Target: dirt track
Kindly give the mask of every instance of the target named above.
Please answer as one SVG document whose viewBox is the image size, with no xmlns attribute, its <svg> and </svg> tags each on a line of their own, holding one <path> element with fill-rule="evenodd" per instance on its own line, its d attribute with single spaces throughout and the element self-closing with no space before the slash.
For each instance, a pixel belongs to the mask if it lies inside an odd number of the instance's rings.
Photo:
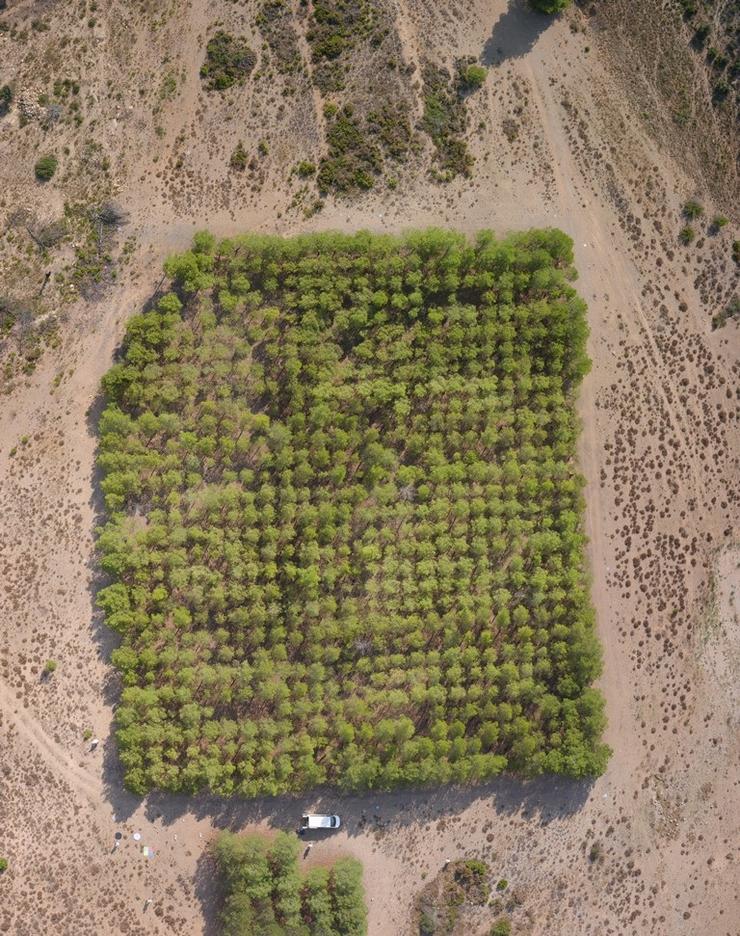
<svg viewBox="0 0 740 936">
<path fill-rule="evenodd" d="M 473 182 L 437 188 L 423 180 L 391 196 L 369 196 L 351 207 L 333 203 L 311 220 L 290 220 L 274 188 L 223 210 L 205 191 L 185 220 L 141 154 L 130 168 L 131 187 L 123 193 L 139 239 L 138 280 L 121 282 L 103 301 L 78 310 L 68 339 L 0 409 L 0 634 L 0 849 L 12 866 L 0 881 L 0 931 L 16 934 L 215 934 L 218 892 L 204 847 L 215 828 L 259 823 L 293 827 L 305 801 L 232 802 L 153 795 L 143 803 L 122 790 L 109 726 L 118 687 L 106 661 L 113 642 L 93 608 L 96 573 L 92 545 L 98 507 L 94 485 L 94 417 L 100 378 L 110 363 L 125 321 L 155 285 L 163 256 L 188 244 L 194 224 L 217 231 L 340 228 L 399 229 L 433 223 L 500 231 L 555 224 L 574 236 L 580 290 L 590 306 L 592 370 L 579 401 L 593 592 L 606 661 L 603 679 L 614 756 L 606 775 L 592 786 L 545 779 L 529 785 L 506 779 L 479 789 L 342 798 L 323 793 L 315 802 L 342 813 L 346 831 L 312 849 L 311 862 L 345 849 L 364 861 L 372 936 L 406 934 L 414 895 L 449 857 L 484 856 L 523 896 L 514 931 L 543 934 L 734 934 L 740 913 L 734 846 L 738 839 L 737 712 L 729 686 L 738 682 L 736 657 L 724 643 L 737 633 L 737 605 L 729 600 L 710 601 L 712 569 L 721 568 L 723 596 L 740 584 L 732 537 L 738 527 L 737 326 L 711 332 L 710 319 L 735 273 L 726 259 L 729 233 L 687 248 L 676 246 L 680 206 L 696 185 L 646 137 L 625 96 L 600 65 L 595 35 L 572 34 L 565 19 L 549 27 L 504 0 L 475 1 L 461 20 L 444 24 L 430 2 L 402 3 L 401 34 L 408 49 L 437 47 L 485 57 L 492 69 L 475 116 L 487 124 L 471 143 L 479 164 Z M 196 40 L 208 21 L 206 0 L 197 0 L 183 17 L 178 54 L 189 71 L 182 95 L 165 128 L 169 142 L 193 120 L 198 96 Z M 522 129 L 514 145 L 505 144 L 500 122 L 514 112 Z M 95 753 L 80 738 L 87 727 L 102 740 Z M 39 678 L 47 658 L 60 662 L 51 679 Z M 207 159 L 206 141 L 194 141 L 194 158 Z M 591 863 L 587 854 L 597 840 L 604 858 Z M 125 831 L 123 846 L 113 852 L 113 833 Z M 155 859 L 141 856 L 142 844 L 155 847 Z"/>
</svg>

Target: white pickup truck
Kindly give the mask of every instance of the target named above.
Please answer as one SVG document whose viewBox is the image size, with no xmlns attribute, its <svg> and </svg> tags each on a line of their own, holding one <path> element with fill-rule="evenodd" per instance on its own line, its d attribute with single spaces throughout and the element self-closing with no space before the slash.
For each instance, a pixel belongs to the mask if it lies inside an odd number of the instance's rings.
<svg viewBox="0 0 740 936">
<path fill-rule="evenodd" d="M 313 829 L 336 829 L 340 827 L 341 823 L 340 817 L 336 815 L 323 815 L 303 814 L 301 822 L 301 831 Z"/>
</svg>

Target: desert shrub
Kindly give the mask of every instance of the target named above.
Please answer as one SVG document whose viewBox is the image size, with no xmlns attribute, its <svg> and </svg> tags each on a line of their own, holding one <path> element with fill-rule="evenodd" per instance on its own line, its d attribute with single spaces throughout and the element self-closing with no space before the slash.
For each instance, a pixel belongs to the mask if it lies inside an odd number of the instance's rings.
<svg viewBox="0 0 740 936">
<path fill-rule="evenodd" d="M 58 665 L 56 661 L 52 659 L 46 661 L 44 668 L 44 673 L 49 675 L 56 671 Z"/>
<path fill-rule="evenodd" d="M 692 40 L 693 45 L 698 48 L 701 48 L 705 45 L 706 41 L 710 34 L 711 28 L 709 24 L 704 23 L 699 25 L 695 30 Z"/>
<path fill-rule="evenodd" d="M 316 166 L 313 162 L 307 161 L 301 161 L 296 168 L 296 173 L 302 178 L 310 177 L 316 173 Z"/>
<path fill-rule="evenodd" d="M 331 868 L 313 869 L 302 882 L 297 863 L 300 845 L 296 835 L 280 832 L 270 841 L 258 836 L 242 836 L 224 832 L 216 839 L 215 854 L 226 884 L 226 895 L 222 915 L 225 936 L 244 936 L 248 933 L 254 933 L 290 936 L 300 933 L 306 936 L 363 936 L 367 933 L 366 909 L 362 884 L 362 865 L 354 859 L 338 859 Z"/>
<path fill-rule="evenodd" d="M 512 929 L 510 920 L 506 917 L 500 917 L 493 925 L 490 931 L 490 936 L 510 936 Z"/>
<path fill-rule="evenodd" d="M 243 83 L 255 67 L 256 57 L 244 38 L 231 35 L 223 31 L 218 31 L 207 43 L 205 61 L 200 70 L 200 75 L 209 90 L 225 90 L 236 84 Z"/>
<path fill-rule="evenodd" d="M 496 890 L 500 892 L 505 891 L 508 887 L 508 881 L 505 879 L 499 879 L 496 884 Z"/>
<path fill-rule="evenodd" d="M 58 167 L 58 159 L 53 155 L 49 154 L 41 157 L 36 163 L 34 167 L 35 176 L 40 181 L 48 181 L 53 177 Z"/>
<path fill-rule="evenodd" d="M 692 243 L 695 238 L 695 232 L 694 228 L 689 225 L 686 225 L 680 230 L 679 235 L 679 239 L 684 245 L 688 245 Z"/>
<path fill-rule="evenodd" d="M 595 841 L 590 848 L 588 856 L 591 863 L 595 863 L 600 861 L 603 859 L 604 851 L 603 844 L 599 841 Z"/>
<path fill-rule="evenodd" d="M 4 117 L 9 111 L 11 103 L 12 103 L 13 95 L 10 85 L 6 84 L 0 87 L 0 117 Z"/>
<path fill-rule="evenodd" d="M 173 290 L 129 322 L 121 360 L 106 375 L 98 461 L 108 520 L 98 539 L 102 567 L 112 580 L 97 596 L 108 625 L 123 636 L 112 657 L 125 685 L 117 712 L 117 741 L 131 789 L 199 790 L 250 796 L 306 789 L 328 781 L 349 789 L 485 780 L 503 771 L 589 775 L 602 771 L 609 751 L 602 745 L 603 699 L 591 685 L 601 665 L 583 563 L 582 482 L 574 465 L 578 428 L 573 396 L 587 367 L 585 306 L 572 287 L 572 243 L 561 231 L 532 231 L 500 242 L 484 231 L 473 244 L 453 233 L 431 229 L 402 237 L 326 234 L 293 238 L 244 236 L 220 242 L 201 232 L 191 250 L 166 261 Z"/>
<path fill-rule="evenodd" d="M 459 79 L 462 87 L 466 90 L 473 90 L 481 87 L 485 81 L 487 74 L 487 70 L 485 67 L 471 63 L 460 68 L 459 73 Z"/>
<path fill-rule="evenodd" d="M 690 200 L 684 204 L 682 212 L 684 216 L 687 220 L 695 220 L 703 214 L 703 206 L 697 200 Z"/>
<path fill-rule="evenodd" d="M 229 162 L 231 168 L 238 171 L 242 171 L 248 166 L 248 154 L 246 149 L 240 140 L 231 155 Z"/>
<path fill-rule="evenodd" d="M 0 857 L 0 873 L 2 873 L 6 871 L 9 865 L 8 861 L 5 857 Z"/>
<path fill-rule="evenodd" d="M 533 7 L 537 10 L 544 13 L 552 15 L 560 12 L 567 8 L 570 4 L 571 0 L 530 0 Z"/>
<path fill-rule="evenodd" d="M 712 217 L 711 228 L 714 233 L 715 233 L 722 229 L 729 223 L 729 219 L 723 215 L 719 214 Z"/>
<path fill-rule="evenodd" d="M 108 201 L 101 204 L 94 212 L 94 219 L 108 227 L 114 228 L 121 227 L 127 224 L 129 219 L 128 213 L 119 205 L 113 202 Z"/>
<path fill-rule="evenodd" d="M 712 97 L 713 101 L 718 102 L 724 101 L 728 95 L 730 90 L 730 86 L 727 80 L 721 79 L 714 83 Z"/>
</svg>

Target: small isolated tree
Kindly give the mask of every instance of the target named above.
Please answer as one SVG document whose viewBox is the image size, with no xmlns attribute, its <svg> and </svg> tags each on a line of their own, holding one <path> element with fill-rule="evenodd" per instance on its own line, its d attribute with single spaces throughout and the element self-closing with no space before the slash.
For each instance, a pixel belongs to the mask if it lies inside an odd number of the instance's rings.
<svg viewBox="0 0 740 936">
<path fill-rule="evenodd" d="M 48 154 L 40 158 L 36 163 L 34 169 L 36 178 L 40 181 L 49 181 L 54 175 L 58 166 L 58 160 L 54 155 Z"/>
<path fill-rule="evenodd" d="M 552 15 L 560 12 L 570 5 L 571 0 L 530 0 L 534 8 L 541 12 Z"/>
</svg>

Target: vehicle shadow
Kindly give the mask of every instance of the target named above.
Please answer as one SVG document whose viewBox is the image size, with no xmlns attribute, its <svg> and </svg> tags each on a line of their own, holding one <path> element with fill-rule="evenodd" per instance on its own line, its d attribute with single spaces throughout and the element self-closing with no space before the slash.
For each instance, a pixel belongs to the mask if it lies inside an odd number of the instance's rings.
<svg viewBox="0 0 740 936">
<path fill-rule="evenodd" d="M 520 57 L 530 52 L 540 35 L 552 21 L 551 17 L 533 10 L 526 0 L 510 0 L 508 7 L 494 25 L 491 35 L 485 44 L 481 56 L 481 62 L 487 66 L 501 65 L 506 60 Z"/>
</svg>

